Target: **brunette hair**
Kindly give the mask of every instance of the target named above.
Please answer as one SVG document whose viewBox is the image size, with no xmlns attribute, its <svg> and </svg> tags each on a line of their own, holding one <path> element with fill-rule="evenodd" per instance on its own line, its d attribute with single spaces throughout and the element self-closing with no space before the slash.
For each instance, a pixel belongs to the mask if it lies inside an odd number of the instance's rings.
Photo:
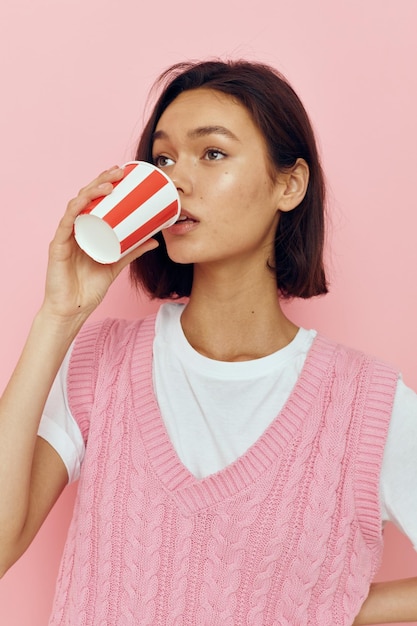
<svg viewBox="0 0 417 626">
<path fill-rule="evenodd" d="M 162 114 L 180 93 L 202 87 L 212 89 L 231 96 L 245 106 L 264 137 L 273 171 L 291 169 L 299 158 L 303 158 L 309 166 L 309 181 L 305 197 L 295 209 L 281 213 L 275 239 L 274 270 L 276 274 L 278 289 L 284 297 L 295 297 L 306 298 L 327 293 L 327 285 L 323 263 L 325 183 L 314 135 L 308 116 L 298 96 L 285 78 L 277 71 L 267 65 L 245 61 L 207 61 L 175 64 L 162 74 L 155 85 L 163 88 L 140 138 L 135 159 L 152 162 L 153 133 Z M 161 232 L 155 237 L 160 243 L 158 248 L 147 253 L 131 264 L 131 277 L 135 283 L 143 286 L 151 296 L 159 298 L 176 298 L 190 295 L 193 277 L 193 264 L 176 264 L 168 256 Z"/>
</svg>

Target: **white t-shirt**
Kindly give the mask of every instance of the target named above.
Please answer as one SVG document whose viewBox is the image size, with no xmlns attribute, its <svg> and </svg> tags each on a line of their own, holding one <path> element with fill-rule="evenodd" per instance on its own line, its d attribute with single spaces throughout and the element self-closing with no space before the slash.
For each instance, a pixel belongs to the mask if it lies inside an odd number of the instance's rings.
<svg viewBox="0 0 417 626">
<path fill-rule="evenodd" d="M 201 478 L 219 471 L 242 455 L 261 435 L 283 407 L 295 384 L 316 334 L 313 330 L 300 329 L 292 342 L 281 350 L 260 359 L 238 362 L 227 362 L 212 360 L 195 351 L 188 342 L 182 330 L 180 319 L 184 304 L 168 303 L 162 306 L 157 314 L 153 364 L 154 390 L 167 431 L 179 458 L 192 474 Z M 384 453 L 380 484 L 380 498 L 383 521 L 391 521 L 405 533 L 417 550 L 417 395 L 399 378 L 388 436 Z M 46 404 L 38 433 L 55 448 L 67 468 L 70 482 L 78 478 L 85 449 L 81 434 L 68 406 L 66 383 L 70 355 L 69 351 L 57 376 Z"/>
</svg>

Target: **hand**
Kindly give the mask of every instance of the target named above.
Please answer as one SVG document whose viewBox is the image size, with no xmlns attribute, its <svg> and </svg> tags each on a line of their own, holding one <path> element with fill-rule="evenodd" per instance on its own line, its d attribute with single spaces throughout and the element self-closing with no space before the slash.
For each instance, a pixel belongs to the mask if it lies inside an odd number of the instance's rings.
<svg viewBox="0 0 417 626">
<path fill-rule="evenodd" d="M 385 582 L 375 583 L 371 585 L 369 594 L 354 622 L 354 626 L 388 623 L 417 623 L 417 578 L 410 578 L 401 580 Z"/>
<path fill-rule="evenodd" d="M 136 258 L 158 246 L 158 242 L 154 239 L 149 240 L 114 264 L 104 265 L 96 262 L 80 249 L 73 236 L 73 230 L 75 218 L 93 199 L 110 194 L 113 189 L 113 184 L 121 180 L 124 175 L 124 170 L 116 166 L 102 173 L 88 185 L 81 189 L 77 197 L 70 201 L 64 214 L 49 248 L 49 258 L 44 299 L 43 310 L 59 319 L 67 321 L 73 318 L 86 318 L 100 303 L 104 297 L 110 285 L 125 267 Z"/>
</svg>

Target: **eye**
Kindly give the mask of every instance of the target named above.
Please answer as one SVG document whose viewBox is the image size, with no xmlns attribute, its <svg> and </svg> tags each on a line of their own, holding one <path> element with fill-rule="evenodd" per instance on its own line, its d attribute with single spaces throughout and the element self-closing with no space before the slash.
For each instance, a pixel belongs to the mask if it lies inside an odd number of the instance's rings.
<svg viewBox="0 0 417 626">
<path fill-rule="evenodd" d="M 169 167 L 167 166 L 173 165 L 174 161 L 170 157 L 163 155 L 158 155 L 154 157 L 153 158 L 153 164 L 160 168 Z"/>
<path fill-rule="evenodd" d="M 214 148 L 211 148 L 206 150 L 205 155 L 205 159 L 211 161 L 215 161 L 220 160 L 226 157 L 226 155 L 222 150 Z"/>
</svg>

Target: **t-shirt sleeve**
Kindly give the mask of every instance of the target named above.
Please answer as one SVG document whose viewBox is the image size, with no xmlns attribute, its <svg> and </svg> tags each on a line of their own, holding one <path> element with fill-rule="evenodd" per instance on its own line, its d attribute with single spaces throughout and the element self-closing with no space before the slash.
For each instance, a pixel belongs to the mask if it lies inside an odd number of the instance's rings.
<svg viewBox="0 0 417 626">
<path fill-rule="evenodd" d="M 400 376 L 397 386 L 390 425 L 384 453 L 381 474 L 381 504 L 383 521 L 392 521 L 411 541 L 417 551 L 417 394 L 405 385 Z"/>
<path fill-rule="evenodd" d="M 38 435 L 47 441 L 57 452 L 66 466 L 70 483 L 76 481 L 79 477 L 81 464 L 85 453 L 85 445 L 78 425 L 71 413 L 68 403 L 67 386 L 67 378 L 72 345 L 63 362 L 50 391 L 44 410 L 38 431 Z"/>
</svg>

